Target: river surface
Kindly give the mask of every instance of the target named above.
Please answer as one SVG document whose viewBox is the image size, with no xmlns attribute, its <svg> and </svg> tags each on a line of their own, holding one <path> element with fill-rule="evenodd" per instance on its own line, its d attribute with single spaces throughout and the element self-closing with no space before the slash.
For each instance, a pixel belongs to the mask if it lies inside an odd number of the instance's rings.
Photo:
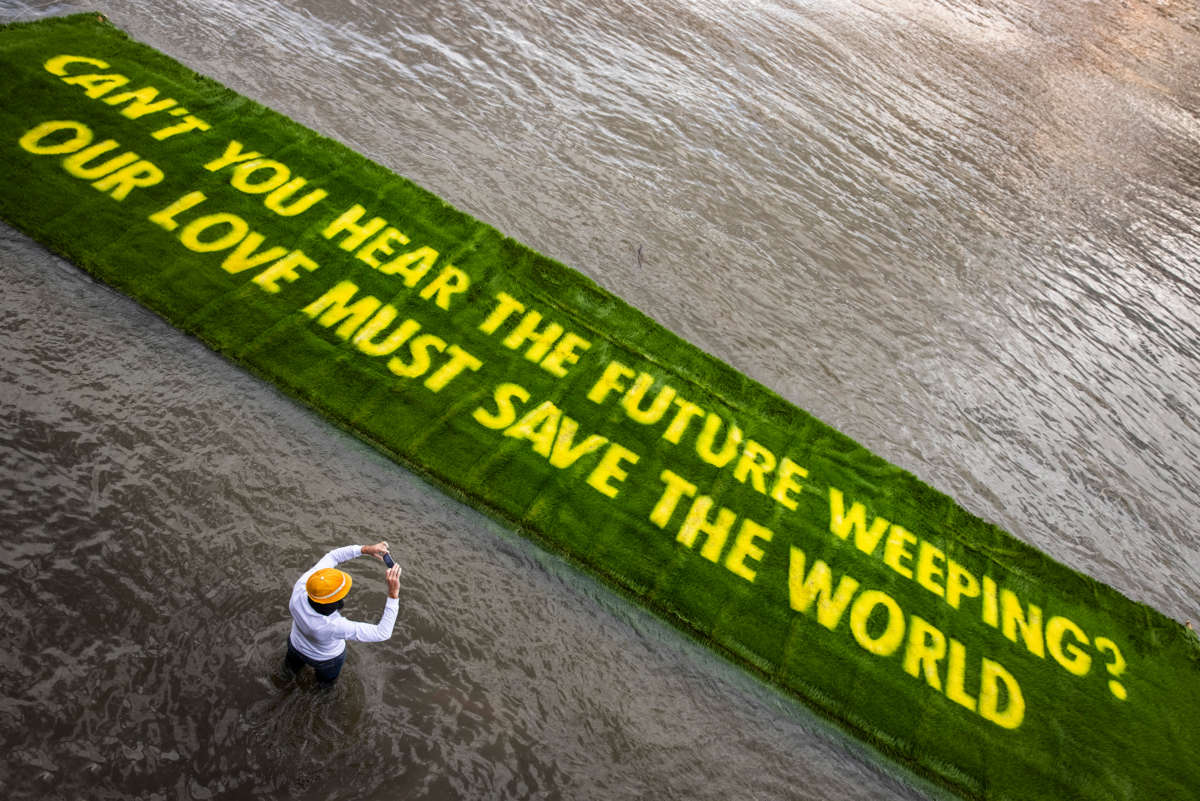
<svg viewBox="0 0 1200 801">
<path fill-rule="evenodd" d="M 691 2 L 408 0 L 2 2 L 0 20 L 100 9 L 135 38 L 361 152 L 537 250 L 576 268 L 666 325 L 1022 539 L 1180 621 L 1200 619 L 1200 14 L 1190 0 Z M 929 799 L 933 792 L 571 568 L 446 497 L 123 297 L 0 224 L 0 673 L 0 785 L 9 799 Z M 286 602 L 293 579 L 331 546 L 387 540 L 405 569 L 396 635 L 385 645 L 354 644 L 338 689 L 325 695 L 275 676 L 289 625 Z M 372 620 L 383 605 L 382 570 L 359 559 L 347 613 Z"/>
</svg>

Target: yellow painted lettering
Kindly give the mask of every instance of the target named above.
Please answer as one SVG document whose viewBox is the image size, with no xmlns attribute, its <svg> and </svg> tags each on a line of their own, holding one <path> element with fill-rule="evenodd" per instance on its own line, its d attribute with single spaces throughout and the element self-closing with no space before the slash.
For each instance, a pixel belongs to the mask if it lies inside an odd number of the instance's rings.
<svg viewBox="0 0 1200 801">
<path fill-rule="evenodd" d="M 304 308 L 302 312 L 315 319 L 320 315 L 317 323 L 327 328 L 340 323 L 335 333 L 344 340 L 349 339 L 356 329 L 373 316 L 381 304 L 377 298 L 368 295 L 349 305 L 348 304 L 358 291 L 358 287 L 350 281 L 342 281 Z"/>
<path fill-rule="evenodd" d="M 1052 658 L 1066 670 L 1076 676 L 1085 676 L 1092 666 L 1092 656 L 1080 647 L 1089 645 L 1088 638 L 1082 629 L 1070 619 L 1060 616 L 1050 617 L 1046 627 L 1046 647 Z M 1073 642 L 1064 642 L 1065 637 L 1069 634 Z"/>
<path fill-rule="evenodd" d="M 999 628 L 999 607 L 997 593 L 997 584 L 990 576 L 984 575 L 982 580 L 983 588 L 982 608 L 981 612 L 983 621 L 994 628 Z"/>
<path fill-rule="evenodd" d="M 65 83 L 85 87 L 85 95 L 92 99 L 97 99 L 115 89 L 128 84 L 131 80 L 125 75 L 115 74 L 76 74 L 60 79 Z"/>
<path fill-rule="evenodd" d="M 736 455 L 743 436 L 740 428 L 729 422 L 724 442 L 719 451 L 714 449 L 716 434 L 725 422 L 720 416 L 714 413 L 709 413 L 702 430 L 696 442 L 696 451 L 702 460 L 716 467 L 723 467 Z"/>
<path fill-rule="evenodd" d="M 803 486 L 798 479 L 806 478 L 809 474 L 808 470 L 785 456 L 780 464 L 775 483 L 770 492 L 771 498 L 789 510 L 796 510 L 799 502 L 795 496 L 803 491 Z"/>
<path fill-rule="evenodd" d="M 297 176 L 278 188 L 271 191 L 263 201 L 265 207 L 281 216 L 295 216 L 306 211 L 328 195 L 327 191 L 319 188 L 311 191 L 298 199 L 289 201 L 295 193 L 307 185 L 307 179 Z"/>
<path fill-rule="evenodd" d="M 540 363 L 540 367 L 558 377 L 564 377 L 567 372 L 567 364 L 574 364 L 578 362 L 582 351 L 589 349 L 591 342 L 572 332 L 567 332 L 560 338 L 551 351 Z M 424 296 L 427 289 L 421 293 Z"/>
<path fill-rule="evenodd" d="M 777 464 L 777 459 L 771 451 L 754 440 L 750 439 L 745 442 L 740 456 L 734 468 L 733 473 L 734 478 L 743 484 L 749 479 L 754 489 L 762 494 L 767 495 L 766 474 L 774 470 Z"/>
<path fill-rule="evenodd" d="M 587 396 L 593 403 L 603 404 L 611 391 L 625 392 L 626 386 L 622 381 L 623 378 L 629 378 L 635 375 L 635 371 L 617 361 L 610 361 L 603 373 L 590 390 Z"/>
<path fill-rule="evenodd" d="M 65 170 L 75 177 L 88 180 L 96 179 L 138 160 L 139 156 L 135 153 L 128 151 L 105 161 L 101 164 L 88 166 L 88 162 L 105 153 L 119 147 L 116 141 L 109 139 L 90 146 L 63 159 L 62 163 Z"/>
<path fill-rule="evenodd" d="M 1098 636 L 1094 640 L 1094 645 L 1098 653 L 1106 660 L 1110 654 L 1114 661 L 1106 664 L 1106 671 L 1115 678 L 1108 680 L 1108 687 L 1111 693 L 1119 700 L 1128 700 L 1128 691 L 1124 684 L 1117 679 L 1127 667 L 1128 663 L 1115 642 L 1108 637 Z"/>
<path fill-rule="evenodd" d="M 449 360 L 428 377 L 424 383 L 426 388 L 435 393 L 440 391 L 465 370 L 477 371 L 483 364 L 481 360 L 458 346 L 453 344 L 448 346 L 446 353 L 450 356 Z"/>
<path fill-rule="evenodd" d="M 621 399 L 621 403 L 627 414 L 632 420 L 644 424 L 650 424 L 658 422 L 670 407 L 676 394 L 676 390 L 668 385 L 662 386 L 647 409 L 642 409 L 641 405 L 648 391 L 654 383 L 654 378 L 650 373 L 641 372 L 634 384 L 625 393 Z"/>
<path fill-rule="evenodd" d="M 123 103 L 127 103 L 126 107 L 121 110 L 121 115 L 129 119 L 138 119 L 149 114 L 165 110 L 177 105 L 177 101 L 172 98 L 166 98 L 155 101 L 160 91 L 151 85 L 135 91 L 125 91 L 102 99 L 104 103 L 115 106 Z"/>
<path fill-rule="evenodd" d="M 923 677 L 928 685 L 941 692 L 942 686 L 937 663 L 946 656 L 947 643 L 945 635 L 937 628 L 917 615 L 912 615 L 909 621 L 909 632 L 903 660 L 903 668 L 907 673 L 915 678 Z"/>
<path fill-rule="evenodd" d="M 144 158 L 114 171 L 90 185 L 101 192 L 106 192 L 116 200 L 121 201 L 135 188 L 147 187 L 155 185 L 162 181 L 164 174 L 157 166 Z"/>
<path fill-rule="evenodd" d="M 47 60 L 44 64 L 44 68 L 52 74 L 60 76 L 67 75 L 67 66 L 71 64 L 83 63 L 101 69 L 107 69 L 110 67 L 109 63 L 101 60 L 88 57 L 69 55 L 58 55 Z"/>
<path fill-rule="evenodd" d="M 394 227 L 388 226 L 380 233 L 360 248 L 355 255 L 358 259 L 375 268 L 379 268 L 381 261 L 376 257 L 380 255 L 387 256 L 394 252 L 393 244 L 406 245 L 410 241 L 407 236 Z"/>
<path fill-rule="evenodd" d="M 574 439 L 578 429 L 578 423 L 570 417 L 564 416 L 558 430 L 549 459 L 550 464 L 556 468 L 563 469 L 570 467 L 580 458 L 597 450 L 608 443 L 608 438 L 597 434 L 588 435 L 581 443 L 575 444 Z"/>
<path fill-rule="evenodd" d="M 193 191 L 184 195 L 165 208 L 150 215 L 148 219 L 166 230 L 171 231 L 178 227 L 178 222 L 174 219 L 177 215 L 198 205 L 207 199 L 203 192 Z"/>
<path fill-rule="evenodd" d="M 756 575 L 756 570 L 750 568 L 745 563 L 748 558 L 756 562 L 762 561 L 765 551 L 757 545 L 756 541 L 770 542 L 774 533 L 769 529 L 746 517 L 742 522 L 731 549 L 725 560 L 725 567 L 735 574 L 749 582 L 754 582 Z"/>
<path fill-rule="evenodd" d="M 913 575 L 912 569 L 903 562 L 912 560 L 914 553 L 906 546 L 917 543 L 917 538 L 901 526 L 893 524 L 890 528 L 884 547 L 883 562 L 904 577 L 911 579 Z"/>
<path fill-rule="evenodd" d="M 852 504 L 849 514 L 845 512 L 842 492 L 831 486 L 829 490 L 830 504 L 830 531 L 841 539 L 846 540 L 852 529 L 855 534 L 855 545 L 861 551 L 868 554 L 873 553 L 884 533 L 890 526 L 890 522 L 883 518 L 876 517 L 868 529 L 865 520 L 866 511 L 863 504 L 856 502 Z"/>
<path fill-rule="evenodd" d="M 262 154 L 254 151 L 244 152 L 243 145 L 237 140 L 230 140 L 223 155 L 203 165 L 205 169 L 214 172 L 230 165 L 261 158 Z"/>
<path fill-rule="evenodd" d="M 662 434 L 662 438 L 674 444 L 678 444 L 692 420 L 706 412 L 701 407 L 682 398 L 676 398 L 675 403 L 679 408 L 671 422 Z"/>
<path fill-rule="evenodd" d="M 400 275 L 406 287 L 413 287 L 429 272 L 439 256 L 439 252 L 429 246 L 422 246 L 410 251 L 399 255 L 393 260 L 378 267 L 380 273 L 387 275 Z"/>
<path fill-rule="evenodd" d="M 264 237 L 257 232 L 251 231 L 224 260 L 220 266 L 227 272 L 234 274 L 275 261 L 288 253 L 287 248 L 280 246 L 274 246 L 260 253 L 255 252 L 264 241 Z"/>
<path fill-rule="evenodd" d="M 441 270 L 437 276 L 419 292 L 419 297 L 426 300 L 436 297 L 434 304 L 443 309 L 450 310 L 450 299 L 455 295 L 465 292 L 470 286 L 470 278 L 468 274 L 451 264 L 447 264 Z"/>
<path fill-rule="evenodd" d="M 946 696 L 972 712 L 976 711 L 976 698 L 967 693 L 965 689 L 966 656 L 965 647 L 961 642 L 951 638 L 949 642 L 949 651 L 947 667 Z"/>
<path fill-rule="evenodd" d="M 999 663 L 983 657 L 982 664 L 982 677 L 978 709 L 982 717 L 1004 728 L 1015 729 L 1021 725 L 1024 716 L 1025 704 L 1021 690 L 1015 678 Z"/>
<path fill-rule="evenodd" d="M 240 164 L 234 169 L 230 178 L 230 184 L 238 190 L 248 194 L 261 194 L 274 190 L 287 182 L 290 177 L 290 171 L 288 167 L 277 161 L 259 158 Z M 253 178 L 258 173 L 258 179 Z"/>
<path fill-rule="evenodd" d="M 1016 643 L 1018 628 L 1027 651 L 1044 659 L 1044 648 L 1042 628 L 1042 609 L 1034 604 L 1029 604 L 1027 614 L 1015 592 L 1004 588 L 1000 593 L 1000 601 L 1003 635 L 1011 641 Z"/>
<path fill-rule="evenodd" d="M 365 213 L 365 207 L 355 204 L 333 221 L 323 230 L 322 235 L 327 239 L 332 240 L 340 234 L 347 234 L 339 244 L 344 251 L 353 251 L 363 244 L 366 239 L 381 230 L 387 224 L 383 217 L 375 217 L 363 225 L 358 223 Z"/>
<path fill-rule="evenodd" d="M 714 505 L 714 499 L 709 496 L 701 495 L 694 500 L 683 524 L 675 539 L 689 548 L 693 548 L 698 534 L 704 534 L 705 540 L 700 552 L 702 556 L 712 562 L 717 562 L 736 518 L 736 514 L 732 510 L 719 506 L 715 518 L 710 520 L 709 513 Z"/>
<path fill-rule="evenodd" d="M 649 519 L 661 528 L 665 528 L 669 523 L 681 497 L 694 497 L 697 489 L 695 485 L 668 469 L 664 469 L 659 477 L 666 485 L 662 494 L 650 514 Z"/>
<path fill-rule="evenodd" d="M 400 377 L 411 378 L 419 377 L 428 371 L 432 364 L 431 350 L 442 352 L 446 349 L 446 342 L 438 336 L 426 333 L 416 337 L 409 342 L 408 348 L 410 356 L 410 361 L 406 363 L 398 357 L 394 357 L 389 360 L 387 365 L 389 370 Z"/>
<path fill-rule="evenodd" d="M 533 450 L 543 456 L 549 458 L 562 416 L 561 410 L 552 402 L 547 400 L 526 414 L 521 419 L 504 431 L 505 436 L 520 439 L 526 439 L 533 443 Z"/>
<path fill-rule="evenodd" d="M 529 340 L 533 340 L 525 354 L 525 358 L 533 363 L 541 360 L 564 331 L 562 326 L 553 322 L 548 322 L 544 327 L 538 328 L 543 318 L 541 313 L 535 310 L 529 310 L 510 334 L 502 341 L 506 347 L 516 350 Z"/>
<path fill-rule="evenodd" d="M 980 585 L 975 576 L 960 564 L 953 560 L 948 561 L 945 601 L 953 608 L 959 609 L 962 597 L 978 597 L 980 593 Z"/>
<path fill-rule="evenodd" d="M 351 339 L 351 343 L 361 352 L 371 356 L 379 356 L 390 355 L 417 333 L 422 326 L 416 321 L 409 319 L 404 320 L 387 335 L 378 341 L 374 340 L 393 323 L 398 314 L 398 310 L 390 304 L 383 304 L 371 318 L 358 329 Z"/>
<path fill-rule="evenodd" d="M 595 469 L 588 476 L 587 483 L 602 494 L 608 497 L 615 497 L 619 492 L 619 487 L 613 486 L 612 481 L 624 481 L 628 476 L 628 472 L 624 468 L 623 463 L 636 464 L 640 458 L 638 454 L 616 443 L 611 442 Z"/>
<path fill-rule="evenodd" d="M 939 597 L 943 597 L 945 593 L 945 587 L 938 582 L 943 575 L 943 568 L 937 563 L 945 560 L 944 552 L 932 545 L 928 541 L 922 540 L 919 545 L 916 572 L 916 580 L 918 584 Z"/>
<path fill-rule="evenodd" d="M 248 234 L 249 227 L 244 219 L 231 213 L 223 212 L 198 217 L 186 225 L 179 234 L 182 245 L 195 252 L 214 252 L 232 247 Z M 206 241 L 202 235 L 228 225 L 228 229 L 214 238 Z"/>
<path fill-rule="evenodd" d="M 519 385 L 512 383 L 504 383 L 497 386 L 493 394 L 493 399 L 497 410 L 493 412 L 481 407 L 476 408 L 473 412 L 473 418 L 482 425 L 490 429 L 497 430 L 511 425 L 516 420 L 516 409 L 513 399 L 518 399 L 522 403 L 529 401 L 531 396 L 529 392 Z"/>
<path fill-rule="evenodd" d="M 498 327 L 514 313 L 520 313 L 524 311 L 524 305 L 506 293 L 501 291 L 496 297 L 497 303 L 489 315 L 479 327 L 479 330 L 486 334 L 494 334 Z"/>
<path fill-rule="evenodd" d="M 252 281 L 266 292 L 275 293 L 281 290 L 278 281 L 293 282 L 299 278 L 298 267 L 310 272 L 317 270 L 319 265 L 299 250 L 293 250 L 285 256 L 269 266 L 260 273 L 254 276 Z"/>
<path fill-rule="evenodd" d="M 806 614 L 816 600 L 816 620 L 829 630 L 835 630 L 860 585 L 859 581 L 845 573 L 838 582 L 836 591 L 832 589 L 832 575 L 827 563 L 817 559 L 809 572 L 805 573 L 806 555 L 803 551 L 793 546 L 790 553 L 789 574 L 789 597 L 791 609 Z"/>
<path fill-rule="evenodd" d="M 905 625 L 904 615 L 896 601 L 887 594 L 877 590 L 865 590 L 857 597 L 850 611 L 850 630 L 860 646 L 869 652 L 879 656 L 890 656 L 899 648 L 904 639 Z M 877 636 L 871 634 L 869 622 L 877 608 L 886 609 L 887 621 L 882 632 Z"/>
<path fill-rule="evenodd" d="M 174 136 L 196 130 L 203 131 L 211 129 L 210 124 L 201 119 L 189 114 L 183 117 L 183 121 L 176 125 L 167 127 L 156 131 L 151 134 L 155 139 L 161 141 Z"/>
<path fill-rule="evenodd" d="M 90 144 L 93 138 L 92 130 L 80 122 L 64 121 L 47 121 L 36 126 L 25 133 L 18 141 L 20 147 L 28 152 L 38 155 L 55 155 L 76 152 Z M 71 137 L 58 142 L 60 132 L 71 132 Z"/>
</svg>

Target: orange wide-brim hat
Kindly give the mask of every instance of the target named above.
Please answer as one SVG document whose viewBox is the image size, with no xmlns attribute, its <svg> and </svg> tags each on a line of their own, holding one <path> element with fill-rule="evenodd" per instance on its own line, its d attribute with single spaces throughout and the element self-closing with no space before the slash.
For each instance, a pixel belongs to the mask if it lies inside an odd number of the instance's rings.
<svg viewBox="0 0 1200 801">
<path fill-rule="evenodd" d="M 307 596 L 314 602 L 322 604 L 333 603 L 345 597 L 352 585 L 352 578 L 348 573 L 332 568 L 326 568 L 314 572 L 308 579 L 306 583 Z"/>
</svg>

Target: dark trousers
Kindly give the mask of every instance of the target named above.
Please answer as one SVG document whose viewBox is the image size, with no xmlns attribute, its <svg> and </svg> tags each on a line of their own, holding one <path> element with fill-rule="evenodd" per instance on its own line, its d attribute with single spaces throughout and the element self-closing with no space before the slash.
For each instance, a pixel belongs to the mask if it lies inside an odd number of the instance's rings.
<svg viewBox="0 0 1200 801">
<path fill-rule="evenodd" d="M 329 660 L 314 660 L 295 649 L 289 638 L 284 662 L 285 668 L 293 674 L 299 674 L 307 664 L 315 669 L 317 684 L 324 686 L 331 686 L 337 680 L 345 660 L 346 651 Z"/>
</svg>

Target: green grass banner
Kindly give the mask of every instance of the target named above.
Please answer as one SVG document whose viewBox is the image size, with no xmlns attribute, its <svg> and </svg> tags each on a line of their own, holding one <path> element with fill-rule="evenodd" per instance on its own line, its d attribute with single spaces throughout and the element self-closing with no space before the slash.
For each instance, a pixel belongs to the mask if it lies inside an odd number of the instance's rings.
<svg viewBox="0 0 1200 801">
<path fill-rule="evenodd" d="M 0 28 L 0 216 L 439 486 L 566 558 L 925 778 L 970 799 L 1192 799 L 1200 797 L 1200 646 L 1184 627 L 1051 559 L 958 507 L 953 501 L 669 332 L 577 273 L 513 241 L 397 175 L 145 47 L 92 14 Z"/>
</svg>

